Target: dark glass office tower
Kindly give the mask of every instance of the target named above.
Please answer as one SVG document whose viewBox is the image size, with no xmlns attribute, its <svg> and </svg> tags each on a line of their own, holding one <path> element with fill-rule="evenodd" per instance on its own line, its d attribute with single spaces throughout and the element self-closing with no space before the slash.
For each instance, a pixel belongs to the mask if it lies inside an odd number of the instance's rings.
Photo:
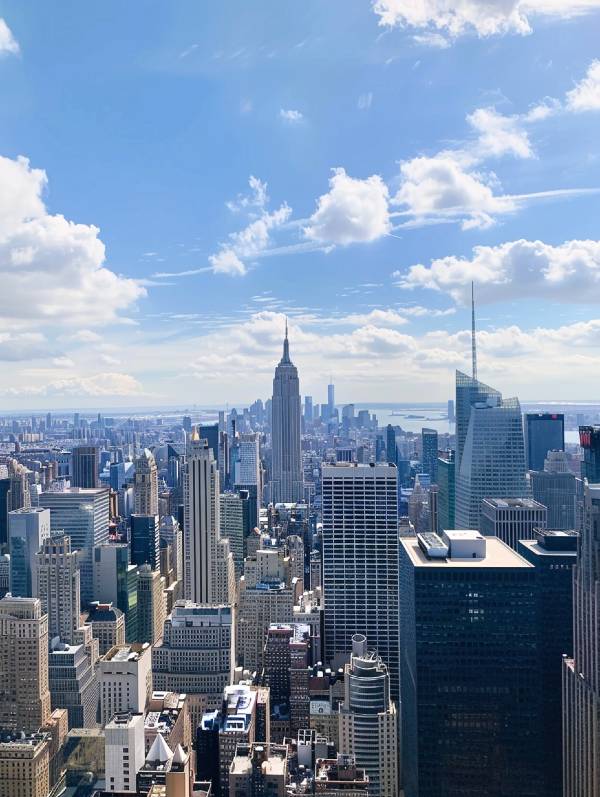
<svg viewBox="0 0 600 797">
<path fill-rule="evenodd" d="M 438 448 L 438 432 L 434 429 L 423 428 L 421 431 L 422 451 L 422 460 L 423 472 L 429 475 L 433 484 L 437 484 L 437 470 Z"/>
<path fill-rule="evenodd" d="M 438 459 L 437 463 L 438 505 L 438 532 L 448 529 L 455 529 L 455 467 L 454 450 L 449 450 L 441 455 Z"/>
<path fill-rule="evenodd" d="M 549 450 L 564 450 L 564 415 L 553 413 L 525 413 L 524 426 L 527 469 L 539 471 L 544 470 L 544 462 Z"/>
<path fill-rule="evenodd" d="M 578 553 L 573 582 L 573 658 L 564 658 L 563 665 L 563 797 L 597 797 L 600 787 L 600 759 L 599 750 L 600 728 L 600 588 L 600 485 L 585 485 L 584 494 L 582 526 L 578 543 Z M 592 431 L 600 435 L 600 428 L 594 427 Z"/>
<path fill-rule="evenodd" d="M 199 438 L 208 440 L 208 447 L 212 449 L 214 458 L 219 465 L 219 428 L 218 424 L 210 425 L 205 425 L 201 424 L 198 428 Z"/>
<path fill-rule="evenodd" d="M 153 570 L 159 569 L 160 563 L 160 524 L 158 515 L 152 515 L 132 514 L 131 519 L 130 544 L 131 554 L 131 563 L 140 566 L 144 564 L 150 564 Z"/>
<path fill-rule="evenodd" d="M 432 534 L 400 539 L 400 606 L 402 738 L 405 797 L 545 797 L 542 779 L 543 762 L 539 750 L 541 731 L 541 691 L 537 652 L 538 615 L 535 568 L 500 540 L 483 537 L 478 531 L 450 531 L 440 536 Z"/>
<path fill-rule="evenodd" d="M 547 526 L 551 529 L 572 529 L 576 528 L 577 489 L 582 485 L 581 479 L 576 479 L 575 474 L 569 473 L 538 471 L 532 471 L 529 476 L 534 500 L 544 505 L 548 509 L 547 520 Z"/>
<path fill-rule="evenodd" d="M 545 797 L 562 797 L 562 720 L 561 697 L 562 659 L 564 655 L 571 656 L 573 647 L 572 594 L 573 571 L 577 554 L 577 535 L 576 531 L 536 530 L 534 539 L 520 541 L 518 552 L 536 567 L 538 603 L 539 663 L 538 669 L 542 700 L 543 732 L 537 749 L 544 763 Z"/>
<path fill-rule="evenodd" d="M 581 474 L 582 478 L 586 478 L 590 484 L 596 484 L 600 482 L 600 426 L 579 426 L 580 444 L 583 450 L 584 458 L 581 464 Z"/>
<path fill-rule="evenodd" d="M 73 449 L 72 456 L 72 465 L 70 477 L 71 487 L 88 488 L 94 488 L 98 487 L 98 448 L 94 446 L 79 446 Z"/>
<path fill-rule="evenodd" d="M 396 435 L 394 427 L 390 424 L 388 424 L 386 430 L 386 445 L 387 461 L 390 463 L 396 464 L 398 459 L 397 452 Z"/>
</svg>

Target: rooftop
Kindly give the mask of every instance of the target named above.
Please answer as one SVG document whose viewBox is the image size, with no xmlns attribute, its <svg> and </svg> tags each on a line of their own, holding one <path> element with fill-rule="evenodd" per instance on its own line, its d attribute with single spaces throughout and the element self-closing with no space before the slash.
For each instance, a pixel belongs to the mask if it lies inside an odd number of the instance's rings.
<svg viewBox="0 0 600 797">
<path fill-rule="evenodd" d="M 487 498 L 483 500 L 483 505 L 489 505 L 495 508 L 502 509 L 516 508 L 531 509 L 538 509 L 542 510 L 546 508 L 540 503 L 530 498 Z"/>
<path fill-rule="evenodd" d="M 147 643 L 133 643 L 122 646 L 115 646 L 107 652 L 103 659 L 105 661 L 121 662 L 134 661 L 138 661 L 142 653 L 149 649 L 150 645 Z"/>
<path fill-rule="evenodd" d="M 403 537 L 399 541 L 415 567 L 432 568 L 460 568 L 479 569 L 502 568 L 532 568 L 533 565 L 520 556 L 501 540 L 495 537 L 486 537 L 486 557 L 473 559 L 453 558 L 438 558 L 432 559 L 428 558 L 421 548 L 416 537 Z M 473 531 L 468 533 L 481 536 L 479 532 Z"/>
</svg>

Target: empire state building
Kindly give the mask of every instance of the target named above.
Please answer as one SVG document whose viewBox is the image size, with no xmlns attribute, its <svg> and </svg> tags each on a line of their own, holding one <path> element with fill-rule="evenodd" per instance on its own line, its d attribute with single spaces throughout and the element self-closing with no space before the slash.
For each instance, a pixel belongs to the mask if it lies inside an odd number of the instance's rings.
<svg viewBox="0 0 600 797">
<path fill-rule="evenodd" d="M 298 372 L 290 359 L 287 326 L 287 321 L 286 326 L 282 357 L 276 368 L 273 383 L 272 410 L 272 464 L 271 499 L 272 503 L 287 502 L 296 502 L 303 499 L 303 481 L 300 434 L 301 430 L 301 405 Z"/>
</svg>

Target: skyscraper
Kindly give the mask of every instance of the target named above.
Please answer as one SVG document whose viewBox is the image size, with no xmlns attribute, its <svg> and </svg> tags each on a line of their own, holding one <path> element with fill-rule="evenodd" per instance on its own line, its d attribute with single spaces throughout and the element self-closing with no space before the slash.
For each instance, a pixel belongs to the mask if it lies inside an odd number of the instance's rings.
<svg viewBox="0 0 600 797">
<path fill-rule="evenodd" d="M 147 563 L 151 565 L 152 569 L 158 569 L 160 558 L 160 524 L 158 514 L 154 515 L 132 514 L 131 519 L 130 541 L 131 559 L 132 564 L 140 566 Z"/>
<path fill-rule="evenodd" d="M 546 507 L 529 498 L 525 499 L 505 499 L 485 498 L 482 503 L 480 525 L 480 531 L 487 536 L 495 536 L 499 538 L 514 550 L 519 552 L 519 541 L 535 539 L 535 530 L 541 530 L 547 528 L 547 511 Z"/>
<path fill-rule="evenodd" d="M 5 596 L 0 602 L 0 730 L 34 732 L 49 719 L 51 704 L 48 677 L 48 616 L 42 613 L 41 604 L 38 598 Z"/>
<path fill-rule="evenodd" d="M 10 564 L 10 587 L 13 597 L 35 597 L 37 555 L 43 544 L 50 536 L 50 514 L 49 510 L 36 507 L 30 507 L 11 511 L 8 516 Z"/>
<path fill-rule="evenodd" d="M 105 543 L 94 547 L 93 555 L 93 597 L 102 603 L 111 603 L 125 614 L 126 641 L 132 642 L 137 640 L 137 587 L 138 567 L 129 563 L 129 546 L 125 543 Z"/>
<path fill-rule="evenodd" d="M 7 462 L 8 477 L 0 480 L 0 546 L 8 542 L 8 513 L 14 510 L 31 507 L 30 487 L 26 468 L 15 459 L 9 458 Z"/>
<path fill-rule="evenodd" d="M 573 473 L 565 472 L 551 472 L 544 471 L 531 471 L 529 475 L 533 499 L 547 507 L 547 524 L 549 529 L 576 529 L 576 521 L 577 491 L 582 488 L 581 479 L 577 479 Z"/>
<path fill-rule="evenodd" d="M 600 426 L 580 426 L 579 430 L 580 444 L 583 450 L 584 457 L 581 463 L 581 477 L 587 479 L 590 484 L 595 484 L 600 483 Z"/>
<path fill-rule="evenodd" d="M 36 580 L 35 594 L 41 601 L 42 614 L 48 614 L 48 624 L 49 638 L 59 637 L 65 643 L 74 644 L 74 633 L 80 626 L 80 574 L 77 553 L 71 550 L 70 538 L 66 535 L 45 540 L 40 551 L 37 555 Z"/>
<path fill-rule="evenodd" d="M 98 487 L 98 448 L 94 446 L 79 446 L 74 448 L 72 454 L 71 477 L 71 487 L 88 488 L 86 489 Z"/>
<path fill-rule="evenodd" d="M 329 383 L 328 386 L 328 392 L 327 413 L 328 419 L 333 419 L 335 412 L 335 387 L 333 383 Z"/>
<path fill-rule="evenodd" d="M 402 742 L 405 797 L 460 797 L 471 796 L 502 797 L 513 793 L 523 797 L 541 797 L 545 795 L 542 777 L 543 764 L 540 754 L 542 688 L 538 671 L 537 637 L 539 625 L 535 568 L 500 540 L 483 537 L 478 531 L 448 531 L 442 535 L 426 534 L 400 540 L 400 571 L 402 663 Z"/>
<path fill-rule="evenodd" d="M 325 608 L 325 655 L 337 668 L 346 660 L 353 636 L 358 633 L 366 635 L 390 670 L 393 697 L 398 695 L 399 618 L 398 613 L 398 529 L 397 468 L 391 464 L 365 464 L 342 463 L 322 466 L 323 544 L 323 588 Z"/>
<path fill-rule="evenodd" d="M 190 700 L 190 711 L 192 727 L 197 727 L 204 711 L 217 708 L 220 704 L 224 688 L 231 682 L 235 658 L 233 614 L 231 606 L 201 606 L 188 601 L 178 601 L 164 624 L 163 637 L 152 649 L 153 688 L 157 690 L 186 693 Z"/>
<path fill-rule="evenodd" d="M 135 513 L 141 515 L 158 515 L 158 482 L 157 467 L 155 459 L 153 455 L 148 449 L 144 449 L 140 455 L 135 461 L 134 494 L 134 501 Z"/>
<path fill-rule="evenodd" d="M 81 574 L 81 603 L 85 605 L 94 599 L 93 590 L 93 547 L 108 540 L 109 522 L 109 490 L 104 488 L 92 489 L 75 487 L 61 492 L 45 492 L 40 495 L 39 505 L 50 509 L 51 529 L 53 533 L 67 534 L 70 538 L 72 549 L 79 551 L 79 563 Z"/>
<path fill-rule="evenodd" d="M 272 503 L 285 502 L 297 502 L 303 499 L 303 478 L 301 448 L 301 409 L 298 373 L 289 356 L 289 346 L 286 322 L 286 329 L 282 357 L 276 369 L 273 384 L 272 413 L 272 454 L 271 497 Z"/>
<path fill-rule="evenodd" d="M 367 640 L 363 634 L 355 634 L 352 639 L 350 663 L 345 665 L 344 689 L 345 693 L 339 716 L 339 742 L 340 752 L 353 756 L 358 766 L 364 767 L 369 779 L 369 795 L 375 797 L 397 797 L 399 791 L 398 770 L 398 719 L 395 704 L 390 697 L 390 680 L 386 666 L 376 651 L 367 649 Z"/>
<path fill-rule="evenodd" d="M 208 441 L 208 447 L 212 450 L 214 458 L 218 466 L 220 461 L 219 450 L 219 425 L 218 424 L 200 424 L 198 427 L 198 433 L 200 438 Z"/>
<path fill-rule="evenodd" d="M 429 475 L 432 484 L 437 484 L 437 478 L 438 442 L 438 433 L 436 429 L 423 428 L 421 431 L 422 453 L 422 462 L 423 472 Z"/>
<path fill-rule="evenodd" d="M 166 616 L 166 597 L 164 593 L 164 579 L 157 570 L 153 570 L 149 564 L 144 564 L 138 569 L 137 610 L 137 632 L 138 642 L 154 644 L 162 636 L 163 626 Z"/>
<path fill-rule="evenodd" d="M 538 644 L 538 670 L 542 695 L 543 729 L 538 750 L 544 764 L 543 778 L 545 783 L 544 797 L 562 797 L 562 708 L 561 701 L 562 659 L 563 655 L 572 656 L 573 636 L 573 571 L 577 555 L 577 535 L 576 531 L 539 530 L 535 535 L 535 539 L 520 541 L 518 552 L 535 566 L 539 611 Z"/>
<path fill-rule="evenodd" d="M 446 529 L 455 529 L 455 451 L 449 450 L 441 455 L 438 459 L 437 467 L 438 477 L 438 515 L 437 519 L 438 525 L 437 531 L 440 532 Z"/>
<path fill-rule="evenodd" d="M 397 459 L 398 457 L 397 452 L 396 435 L 394 427 L 389 423 L 386 428 L 386 451 L 388 464 L 389 463 L 397 464 Z"/>
<path fill-rule="evenodd" d="M 234 578 L 234 567 L 228 541 L 220 536 L 219 474 L 218 465 L 206 440 L 202 440 L 195 431 L 188 444 L 186 464 L 184 470 L 184 594 L 191 602 L 210 604 L 228 604 L 233 602 Z"/>
<path fill-rule="evenodd" d="M 457 419 L 456 524 L 460 529 L 478 529 L 483 498 L 522 498 L 528 495 L 521 410 L 518 399 L 503 399 L 499 392 L 457 371 L 456 375 Z"/>
<path fill-rule="evenodd" d="M 564 415 L 555 413 L 525 413 L 524 426 L 526 450 L 526 465 L 529 470 L 542 471 L 549 450 L 564 450 Z"/>
<path fill-rule="evenodd" d="M 600 629 L 598 621 L 600 612 L 600 484 L 586 484 L 584 490 L 583 525 L 578 543 L 578 555 L 573 584 L 573 608 L 574 612 L 573 657 L 563 660 L 563 797 L 597 797 L 600 793 L 600 759 L 598 747 L 600 736 Z"/>
<path fill-rule="evenodd" d="M 306 395 L 304 402 L 304 417 L 306 422 L 312 422 L 313 418 L 313 400 L 312 396 Z"/>
</svg>

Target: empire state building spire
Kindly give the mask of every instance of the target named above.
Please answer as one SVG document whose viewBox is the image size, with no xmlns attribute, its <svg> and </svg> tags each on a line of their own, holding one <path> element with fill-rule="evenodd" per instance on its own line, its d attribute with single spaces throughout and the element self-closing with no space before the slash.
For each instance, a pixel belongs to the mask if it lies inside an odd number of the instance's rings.
<svg viewBox="0 0 600 797">
<path fill-rule="evenodd" d="M 286 320 L 282 357 L 276 368 L 273 383 L 272 414 L 272 454 L 271 499 L 272 503 L 283 502 L 297 502 L 303 499 L 303 480 L 300 435 L 301 419 L 301 406 L 298 373 L 290 358 L 287 319 Z"/>
<path fill-rule="evenodd" d="M 288 327 L 288 322 L 286 316 L 285 325 L 285 335 L 283 345 L 283 354 L 279 365 L 292 364 L 290 359 L 289 352 Z"/>
</svg>

